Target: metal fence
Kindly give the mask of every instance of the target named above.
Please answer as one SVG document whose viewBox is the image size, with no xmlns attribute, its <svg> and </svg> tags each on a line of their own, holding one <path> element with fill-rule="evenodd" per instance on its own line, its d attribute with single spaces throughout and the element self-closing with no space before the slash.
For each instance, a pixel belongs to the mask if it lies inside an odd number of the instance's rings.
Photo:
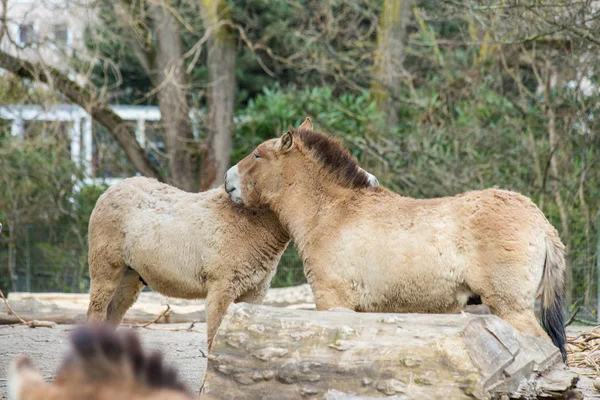
<svg viewBox="0 0 600 400">
<path fill-rule="evenodd" d="M 50 227 L 30 224 L 26 224 L 20 228 L 18 245 L 14 253 L 16 257 L 15 285 L 14 290 L 18 291 L 41 292 L 85 292 L 89 290 L 89 276 L 87 264 L 87 243 L 73 243 L 51 244 L 48 238 L 54 235 Z M 600 239 L 597 228 L 600 224 L 600 216 L 592 231 L 585 234 L 575 231 L 571 233 L 571 240 L 567 244 L 567 260 L 572 269 L 572 282 L 571 295 L 567 309 L 568 316 L 572 317 L 575 311 L 574 322 L 594 324 L 598 321 L 598 286 L 600 267 Z M 272 282 L 272 287 L 280 287 L 298 285 L 306 282 L 302 263 L 292 242 L 281 258 L 277 272 Z M 11 286 L 7 268 L 9 247 L 8 230 L 5 224 L 0 239 L 0 288 L 7 291 L 13 290 Z M 585 238 L 576 240 L 572 238 Z"/>
<path fill-rule="evenodd" d="M 49 244 L 47 227 L 31 224 L 26 224 L 19 233 L 20 239 L 15 249 L 16 265 L 14 280 L 15 285 L 14 291 L 33 292 L 62 292 L 73 293 L 89 291 L 89 275 L 87 261 L 87 249 L 76 243 L 68 243 L 61 246 Z M 298 285 L 306 282 L 302 263 L 292 242 L 282 256 L 275 276 L 272 282 L 272 287 L 281 287 Z M 4 225 L 0 240 L 0 288 L 6 292 L 13 291 L 8 269 L 9 251 L 8 229 Z"/>
<path fill-rule="evenodd" d="M 600 304 L 600 253 L 600 210 L 597 215 L 595 223 L 587 228 L 581 223 L 575 225 L 581 228 L 574 231 L 566 241 L 567 249 L 567 262 L 572 270 L 572 288 L 571 292 L 572 296 L 568 306 L 569 315 L 575 323 L 594 324 L 600 322 L 600 316 L 598 312 Z"/>
</svg>

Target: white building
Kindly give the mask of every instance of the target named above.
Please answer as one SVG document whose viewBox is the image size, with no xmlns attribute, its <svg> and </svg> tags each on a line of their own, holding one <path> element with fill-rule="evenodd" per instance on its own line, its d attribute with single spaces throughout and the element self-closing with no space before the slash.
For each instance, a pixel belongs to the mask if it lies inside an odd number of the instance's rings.
<svg viewBox="0 0 600 400">
<path fill-rule="evenodd" d="M 6 10 L 2 9 L 2 4 L 0 4 L 0 15 L 6 13 L 6 25 L 0 46 L 1 50 L 13 56 L 32 62 L 54 67 L 70 74 L 71 78 L 82 84 L 86 82 L 86 77 L 80 74 L 76 75 L 71 73 L 69 61 L 75 53 L 79 59 L 84 58 L 86 51 L 84 39 L 85 28 L 95 19 L 96 13 L 91 0 L 8 0 Z"/>
<path fill-rule="evenodd" d="M 93 130 L 92 117 L 82 108 L 76 105 L 62 104 L 45 107 L 38 105 L 0 105 L 0 119 L 11 121 L 11 136 L 19 138 L 25 138 L 25 124 L 31 121 L 40 122 L 58 122 L 68 126 L 68 146 L 72 161 L 82 168 L 85 176 L 84 183 L 88 184 L 104 182 L 110 185 L 122 179 L 122 177 L 107 175 L 101 170 L 97 170 L 97 164 L 99 160 L 97 137 Z M 136 138 L 140 146 L 148 153 L 162 151 L 162 140 L 151 135 L 151 125 L 158 123 L 161 119 L 161 112 L 157 106 L 138 106 L 114 105 L 110 108 L 122 119 L 135 125 Z M 193 134 L 198 140 L 199 132 L 198 120 L 203 113 L 197 109 L 191 109 L 189 115 L 193 128 Z"/>
</svg>

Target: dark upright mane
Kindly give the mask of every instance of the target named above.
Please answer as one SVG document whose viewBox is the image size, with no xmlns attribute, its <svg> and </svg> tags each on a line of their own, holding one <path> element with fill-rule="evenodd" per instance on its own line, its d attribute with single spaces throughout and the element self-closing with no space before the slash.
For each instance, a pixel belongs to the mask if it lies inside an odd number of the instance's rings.
<svg viewBox="0 0 600 400">
<path fill-rule="evenodd" d="M 340 139 L 329 137 L 323 133 L 305 129 L 290 129 L 295 139 L 300 140 L 305 147 L 319 160 L 329 172 L 335 175 L 343 186 L 351 188 L 370 188 L 369 177 L 365 171 L 360 168 L 355 158 L 344 147 Z"/>
<path fill-rule="evenodd" d="M 63 363 L 61 368 L 75 368 L 83 372 L 88 379 L 108 381 L 115 378 L 123 378 L 119 374 L 121 370 L 120 365 L 129 364 L 136 378 L 139 382 L 147 385 L 152 388 L 177 390 L 187 395 L 191 394 L 178 376 L 176 370 L 166 365 L 160 352 L 148 353 L 142 347 L 138 337 L 134 331 L 116 332 L 108 326 L 103 324 L 86 324 L 76 329 L 71 335 L 72 354 Z"/>
</svg>

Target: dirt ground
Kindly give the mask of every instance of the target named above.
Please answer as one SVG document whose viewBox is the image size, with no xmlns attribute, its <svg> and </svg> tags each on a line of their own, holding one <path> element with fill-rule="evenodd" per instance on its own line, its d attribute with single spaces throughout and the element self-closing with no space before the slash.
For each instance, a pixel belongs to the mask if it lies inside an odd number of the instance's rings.
<svg viewBox="0 0 600 400">
<path fill-rule="evenodd" d="M 33 329 L 23 326 L 12 327 L 0 324 L 0 399 L 6 399 L 6 377 L 9 363 L 22 353 L 27 353 L 42 372 L 46 379 L 51 380 L 54 376 L 56 369 L 65 355 L 68 348 L 68 339 L 69 331 L 73 329 L 73 325 L 59 325 L 55 328 L 37 328 Z M 162 351 L 168 363 L 176 367 L 181 377 L 195 393 L 199 388 L 199 383 L 206 370 L 206 360 L 200 351 L 206 353 L 206 324 L 197 323 L 192 330 L 188 330 L 189 324 L 156 324 L 146 328 L 137 329 L 145 349 Z M 593 388 L 591 378 L 582 375 L 578 386 L 584 393 L 585 399 L 600 399 L 600 392 Z M 587 329 L 580 327 L 568 327 L 568 335 L 575 335 Z M 588 373 L 593 371 L 581 370 L 577 373 Z"/>
<path fill-rule="evenodd" d="M 56 370 L 67 351 L 69 331 L 73 329 L 73 325 L 59 325 L 55 328 L 31 328 L 23 326 L 12 327 L 0 324 L 0 399 L 7 399 L 6 379 L 10 362 L 23 353 L 27 353 L 48 381 L 53 378 Z M 200 350 L 206 354 L 206 324 L 195 324 L 193 330 L 188 331 L 189 324 L 168 324 L 162 325 L 156 324 L 147 328 L 137 329 L 145 349 L 162 351 L 168 363 L 176 367 L 181 377 L 195 393 L 199 390 L 200 379 L 204 375 L 206 368 L 206 361 Z"/>
</svg>

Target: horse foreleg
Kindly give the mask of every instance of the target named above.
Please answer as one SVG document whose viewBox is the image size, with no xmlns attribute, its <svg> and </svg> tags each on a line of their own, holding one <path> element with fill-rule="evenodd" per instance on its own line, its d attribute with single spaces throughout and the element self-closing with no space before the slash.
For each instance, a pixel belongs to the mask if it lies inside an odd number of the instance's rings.
<svg viewBox="0 0 600 400">
<path fill-rule="evenodd" d="M 139 274 L 131 269 L 127 269 L 123 275 L 111 300 L 107 308 L 107 319 L 112 325 L 117 326 L 122 322 L 123 318 L 127 311 L 136 301 L 144 287 Z"/>
<path fill-rule="evenodd" d="M 230 293 L 232 292 L 225 287 L 216 286 L 218 287 L 211 287 L 206 298 L 207 332 L 207 338 L 208 352 L 211 352 L 214 339 L 217 330 L 220 325 L 225 314 L 230 304 L 234 301 L 235 297 Z M 202 378 L 199 393 L 201 393 L 204 385 L 204 378 Z"/>
<path fill-rule="evenodd" d="M 123 275 L 123 268 L 111 264 L 107 262 L 95 260 L 90 260 L 90 275 L 91 279 L 90 286 L 90 301 L 87 314 L 87 322 L 103 322 L 107 320 L 107 308 L 114 294 Z"/>
<path fill-rule="evenodd" d="M 322 281 L 312 287 L 315 298 L 316 308 L 319 311 L 324 311 L 328 310 L 335 311 L 356 311 L 357 303 L 351 290 L 339 284 L 335 285 L 334 284 L 325 286 Z"/>
<path fill-rule="evenodd" d="M 206 299 L 207 330 L 207 337 L 208 351 L 211 352 L 214 337 L 230 304 L 234 301 L 235 296 L 232 295 L 231 291 L 225 288 L 220 288 L 216 287 L 210 289 Z"/>
</svg>

